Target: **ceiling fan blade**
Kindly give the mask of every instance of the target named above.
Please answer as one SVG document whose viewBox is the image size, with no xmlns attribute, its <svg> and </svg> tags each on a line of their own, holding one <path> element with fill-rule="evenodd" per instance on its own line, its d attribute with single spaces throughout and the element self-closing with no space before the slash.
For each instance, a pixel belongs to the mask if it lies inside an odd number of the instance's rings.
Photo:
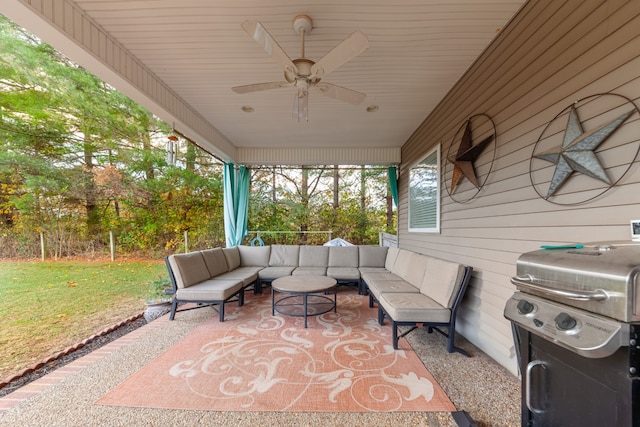
<svg viewBox="0 0 640 427">
<path fill-rule="evenodd" d="M 365 99 L 367 95 L 363 93 L 353 90 L 339 86 L 323 82 L 321 82 L 314 86 L 318 91 L 324 95 L 331 97 L 335 99 L 349 103 L 353 105 L 359 105 Z"/>
<path fill-rule="evenodd" d="M 240 86 L 232 87 L 232 89 L 235 93 L 242 94 L 273 89 L 276 89 L 284 87 L 291 86 L 292 84 L 283 80 L 282 82 L 270 82 L 253 84 Z"/>
<path fill-rule="evenodd" d="M 361 31 L 356 31 L 318 61 L 311 67 L 310 81 L 316 78 L 323 78 L 342 65 L 365 51 L 369 46 L 367 37 Z"/>
<path fill-rule="evenodd" d="M 289 72 L 298 75 L 298 69 L 286 53 L 279 45 L 260 22 L 251 20 L 247 20 L 241 24 L 242 27 L 265 51 L 269 55 L 273 58 L 284 68 L 285 72 Z"/>
</svg>

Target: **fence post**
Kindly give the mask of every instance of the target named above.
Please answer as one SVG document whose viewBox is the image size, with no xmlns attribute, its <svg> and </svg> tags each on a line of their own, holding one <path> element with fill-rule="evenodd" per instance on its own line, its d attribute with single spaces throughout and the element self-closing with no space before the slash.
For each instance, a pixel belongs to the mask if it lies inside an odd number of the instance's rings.
<svg viewBox="0 0 640 427">
<path fill-rule="evenodd" d="M 40 236 L 41 256 L 41 260 L 44 261 L 45 261 L 46 257 L 46 240 L 44 234 L 44 232 L 40 232 Z"/>
<path fill-rule="evenodd" d="M 113 262 L 115 259 L 115 239 L 113 230 L 110 230 L 109 232 L 110 244 L 110 249 L 111 261 Z"/>
<path fill-rule="evenodd" d="M 187 253 L 189 252 L 188 245 L 189 244 L 188 239 L 188 230 L 185 230 L 184 233 L 184 237 L 185 253 Z"/>
<path fill-rule="evenodd" d="M 328 241 L 331 241 L 332 239 L 332 230 L 329 230 L 328 233 Z"/>
</svg>

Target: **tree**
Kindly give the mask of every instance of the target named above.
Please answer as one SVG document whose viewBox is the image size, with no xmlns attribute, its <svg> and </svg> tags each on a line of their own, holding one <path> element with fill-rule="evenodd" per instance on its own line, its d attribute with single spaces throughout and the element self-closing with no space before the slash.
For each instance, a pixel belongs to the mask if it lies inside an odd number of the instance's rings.
<svg viewBox="0 0 640 427">
<path fill-rule="evenodd" d="M 388 230 L 386 226 L 386 204 L 385 200 L 387 181 L 385 169 L 366 167 L 362 168 L 328 166 L 318 167 L 306 166 L 292 169 L 282 168 L 254 168 L 252 172 L 249 223 L 249 230 L 263 230 L 262 238 L 268 243 L 285 243 L 284 239 L 264 234 L 264 230 L 297 231 L 304 229 L 311 231 L 333 231 L 333 235 L 344 238 L 354 243 L 377 244 L 378 230 Z M 306 241 L 317 244 L 323 242 L 314 235 Z"/>
<path fill-rule="evenodd" d="M 144 237 L 135 247 L 148 248 L 164 239 L 163 245 L 172 239 L 166 236 L 163 227 L 167 221 L 159 211 L 163 208 L 179 210 L 180 230 L 189 228 L 196 195 L 206 187 L 215 192 L 220 176 L 215 166 L 205 165 L 195 146 L 189 146 L 184 164 L 190 174 L 184 174 L 180 168 L 167 168 L 162 151 L 156 147 L 170 130 L 168 126 L 134 102 L 5 18 L 0 16 L 0 217 L 7 233 L 17 238 L 20 231 L 27 235 L 34 230 L 44 231 L 56 241 L 56 253 L 66 250 L 73 251 L 70 241 L 85 241 L 91 248 L 102 244 L 104 230 L 118 228 L 125 231 L 124 242 L 133 234 L 125 234 L 143 222 Z M 183 203 L 179 209 L 171 204 L 171 198 L 163 199 L 163 195 L 180 195 Z M 200 174 L 214 176 L 212 186 Z M 199 211 L 194 217 L 207 218 Z M 166 188 L 170 185 L 177 185 L 179 190 Z M 221 201 L 221 192 L 212 196 Z M 202 226 L 192 226 L 197 231 Z"/>
</svg>

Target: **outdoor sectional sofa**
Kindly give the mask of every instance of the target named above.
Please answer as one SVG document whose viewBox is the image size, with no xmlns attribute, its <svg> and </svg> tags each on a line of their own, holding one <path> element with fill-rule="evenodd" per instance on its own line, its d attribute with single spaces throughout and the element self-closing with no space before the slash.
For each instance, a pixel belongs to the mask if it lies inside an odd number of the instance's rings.
<svg viewBox="0 0 640 427">
<path fill-rule="evenodd" d="M 470 279 L 472 267 L 416 253 L 403 249 L 374 246 L 335 246 L 273 245 L 268 246 L 238 246 L 230 248 L 216 248 L 182 254 L 175 254 L 165 258 L 172 286 L 173 297 L 170 320 L 174 319 L 180 303 L 191 302 L 198 305 L 187 309 L 198 308 L 204 305 L 217 306 L 220 321 L 224 322 L 224 304 L 233 301 L 238 301 L 239 306 L 243 306 L 245 289 L 253 289 L 254 293 L 261 293 L 263 286 L 280 277 L 292 275 L 326 275 L 336 279 L 338 284 L 355 284 L 361 294 L 369 293 L 370 307 L 378 302 L 378 318 L 381 325 L 387 316 L 393 323 L 393 346 L 397 349 L 398 339 L 422 323 L 430 331 L 435 330 L 448 337 L 448 351 L 466 352 L 454 346 L 456 313 Z M 398 326 L 411 325 L 412 329 L 398 336 Z M 448 334 L 441 330 L 442 325 L 448 327 Z"/>
<path fill-rule="evenodd" d="M 361 279 L 369 294 L 369 306 L 373 307 L 376 300 L 378 304 L 378 321 L 381 326 L 386 316 L 392 321 L 392 343 L 394 349 L 398 349 L 398 339 L 416 329 L 418 324 L 426 327 L 430 333 L 435 330 L 448 338 L 447 343 L 448 352 L 456 351 L 469 357 L 467 352 L 455 346 L 455 325 L 457 312 L 471 277 L 472 267 L 400 249 L 389 250 L 385 272 L 363 272 Z M 399 336 L 399 326 L 409 326 L 411 327 Z M 444 332 L 440 327 L 447 327 L 449 332 Z"/>
</svg>

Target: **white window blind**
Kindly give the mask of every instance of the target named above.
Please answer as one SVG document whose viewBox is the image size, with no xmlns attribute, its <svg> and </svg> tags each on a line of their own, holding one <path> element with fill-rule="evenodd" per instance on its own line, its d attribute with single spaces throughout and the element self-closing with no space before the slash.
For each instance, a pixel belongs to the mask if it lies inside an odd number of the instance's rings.
<svg viewBox="0 0 640 427">
<path fill-rule="evenodd" d="M 439 233 L 440 229 L 440 145 L 428 153 L 424 159 L 410 169 L 409 176 L 409 232 L 428 232 Z"/>
</svg>

